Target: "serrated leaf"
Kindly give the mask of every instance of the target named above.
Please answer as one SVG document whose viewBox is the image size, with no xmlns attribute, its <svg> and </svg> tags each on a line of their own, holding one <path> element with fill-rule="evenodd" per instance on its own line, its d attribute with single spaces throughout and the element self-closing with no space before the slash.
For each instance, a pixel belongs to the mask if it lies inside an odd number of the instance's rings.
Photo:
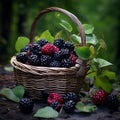
<svg viewBox="0 0 120 120">
<path fill-rule="evenodd" d="M 26 45 L 30 42 L 29 38 L 25 37 L 18 37 L 18 38 L 15 44 L 15 48 L 18 53 L 25 45 Z"/>
<path fill-rule="evenodd" d="M 75 109 L 77 109 L 81 112 L 94 112 L 96 109 L 97 111 L 97 109 L 96 105 L 88 104 L 86 105 L 81 102 L 78 102 L 75 107 L 77 108 Z"/>
<path fill-rule="evenodd" d="M 76 55 L 77 53 L 78 57 L 84 60 L 90 59 L 89 58 L 91 54 L 89 47 L 85 46 L 77 46 L 79 47 L 75 47 Z"/>
<path fill-rule="evenodd" d="M 47 118 L 54 118 L 58 117 L 58 112 L 53 109 L 52 107 L 46 106 L 46 107 L 39 109 L 34 115 L 34 117 Z"/>
<path fill-rule="evenodd" d="M 95 45 L 99 42 L 98 41 L 95 35 L 93 34 L 91 35 L 86 35 L 86 43 Z M 79 44 L 81 43 L 81 37 L 75 34 L 72 34 L 71 36 L 71 40 L 74 42 L 72 43 Z"/>
<path fill-rule="evenodd" d="M 0 94 L 4 96 L 10 100 L 14 101 L 15 102 L 19 102 L 20 100 L 13 92 L 10 88 L 3 88 L 0 92 Z"/>
<path fill-rule="evenodd" d="M 65 20 L 61 20 L 61 22 L 59 23 L 63 28 L 69 32 L 72 32 L 72 28 L 73 29 L 71 25 L 66 21 Z"/>
<path fill-rule="evenodd" d="M 20 99 L 22 99 L 24 94 L 24 87 L 21 85 L 14 87 L 12 90 L 15 95 Z"/>
<path fill-rule="evenodd" d="M 51 43 L 53 43 L 54 39 L 54 38 L 51 34 L 49 30 L 45 30 L 40 36 L 40 39 L 46 39 Z"/>
<path fill-rule="evenodd" d="M 92 34 L 94 30 L 94 27 L 91 25 L 87 24 L 83 24 L 83 29 L 84 27 L 85 34 Z"/>
<path fill-rule="evenodd" d="M 95 58 L 93 59 L 95 63 L 96 61 L 99 65 L 97 66 L 100 68 L 108 66 L 113 65 L 113 64 L 103 59 L 99 58 Z"/>
<path fill-rule="evenodd" d="M 108 78 L 104 76 L 96 76 L 94 80 L 94 84 L 97 88 L 101 88 L 107 92 L 108 93 L 110 93 L 112 89 L 112 85 Z"/>
</svg>

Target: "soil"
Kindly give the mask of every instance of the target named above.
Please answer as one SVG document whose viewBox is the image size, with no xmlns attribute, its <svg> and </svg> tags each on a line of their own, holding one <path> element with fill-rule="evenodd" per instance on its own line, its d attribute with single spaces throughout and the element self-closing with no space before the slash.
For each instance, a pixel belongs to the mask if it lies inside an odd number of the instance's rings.
<svg viewBox="0 0 120 120">
<path fill-rule="evenodd" d="M 18 107 L 18 103 L 13 102 L 9 100 L 2 96 L 0 96 L 0 120 L 49 120 L 47 119 L 34 118 L 33 116 L 38 109 L 43 107 L 47 105 L 43 102 L 40 102 L 36 101 L 34 107 L 33 112 L 29 114 L 25 114 L 21 113 Z M 120 110 L 118 111 L 110 111 L 109 109 L 102 107 L 103 108 L 98 108 L 98 110 L 92 113 L 85 113 L 75 112 L 72 114 L 67 114 L 63 112 L 58 116 L 60 117 L 53 119 L 49 119 L 52 120 L 120 120 Z M 5 69 L 0 68 L 0 89 L 5 88 L 3 87 L 8 87 L 10 88 L 15 86 L 14 75 L 13 77 L 13 72 L 7 72 L 3 70 Z"/>
</svg>

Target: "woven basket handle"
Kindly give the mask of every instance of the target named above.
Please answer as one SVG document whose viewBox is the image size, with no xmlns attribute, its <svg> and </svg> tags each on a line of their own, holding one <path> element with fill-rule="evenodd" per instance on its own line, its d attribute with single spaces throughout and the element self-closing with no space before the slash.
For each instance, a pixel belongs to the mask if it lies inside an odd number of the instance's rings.
<svg viewBox="0 0 120 120">
<path fill-rule="evenodd" d="M 32 24 L 29 36 L 30 40 L 30 43 L 33 43 L 33 37 L 36 24 L 38 22 L 39 18 L 42 18 L 40 17 L 46 13 L 52 12 L 56 12 L 54 11 L 59 12 L 63 13 L 69 17 L 78 27 L 80 31 L 81 41 L 81 45 L 84 46 L 86 45 L 86 39 L 85 32 L 84 31 L 81 23 L 76 16 L 66 10 L 65 10 L 61 8 L 55 7 L 52 7 L 45 9 L 40 12 L 35 18 Z"/>
</svg>

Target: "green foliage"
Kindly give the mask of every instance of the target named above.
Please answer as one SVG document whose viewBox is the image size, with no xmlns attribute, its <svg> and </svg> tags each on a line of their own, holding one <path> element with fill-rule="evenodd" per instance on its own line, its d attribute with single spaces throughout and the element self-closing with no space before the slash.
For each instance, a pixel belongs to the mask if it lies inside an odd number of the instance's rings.
<svg viewBox="0 0 120 120">
<path fill-rule="evenodd" d="M 94 27 L 91 25 L 87 24 L 83 24 L 83 27 L 85 31 L 85 34 L 92 34 L 94 30 Z"/>
<path fill-rule="evenodd" d="M 47 39 L 51 44 L 54 40 L 54 38 L 51 34 L 49 30 L 45 30 L 39 37 L 39 39 Z"/>
<path fill-rule="evenodd" d="M 73 29 L 71 25 L 66 21 L 65 20 L 61 20 L 61 22 L 59 23 L 63 28 L 69 32 L 72 32 L 72 28 Z"/>
<path fill-rule="evenodd" d="M 6 97 L 6 98 L 15 102 L 19 102 L 22 97 L 23 97 L 24 93 L 24 87 L 20 85 L 21 86 L 16 86 L 16 87 L 12 89 L 8 88 L 2 88 L 4 89 L 0 90 L 0 94 Z"/>
<path fill-rule="evenodd" d="M 78 57 L 84 60 L 88 60 L 90 57 L 91 53 L 89 47 L 85 46 L 77 46 L 79 47 L 75 47 L 76 55 L 77 53 Z"/>
<path fill-rule="evenodd" d="M 81 102 L 77 102 L 76 107 L 75 105 L 76 109 L 77 109 L 81 112 L 87 112 L 88 113 L 93 112 L 97 110 L 97 106 L 96 105 L 88 104 L 84 104 Z"/>
<path fill-rule="evenodd" d="M 39 109 L 34 115 L 34 117 L 43 118 L 54 118 L 58 117 L 58 112 L 53 109 L 52 107 L 46 106 L 46 107 Z"/>
<path fill-rule="evenodd" d="M 29 43 L 30 39 L 29 41 L 29 38 L 25 37 L 18 37 L 17 42 L 16 40 L 15 48 L 17 52 L 19 52 L 21 48 L 22 48 Z"/>
<path fill-rule="evenodd" d="M 98 63 L 98 67 L 100 68 L 105 67 L 112 65 L 113 65 L 113 64 L 103 59 L 99 58 L 94 58 L 93 61 L 97 63 Z"/>
</svg>

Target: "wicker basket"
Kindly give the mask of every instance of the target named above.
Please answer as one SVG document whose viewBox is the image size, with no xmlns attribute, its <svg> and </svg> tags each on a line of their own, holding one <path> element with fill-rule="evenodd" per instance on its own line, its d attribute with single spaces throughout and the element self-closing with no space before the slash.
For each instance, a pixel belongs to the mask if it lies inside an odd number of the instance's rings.
<svg viewBox="0 0 120 120">
<path fill-rule="evenodd" d="M 63 95 L 70 91 L 74 92 L 78 94 L 79 93 L 82 82 L 84 79 L 88 70 L 87 63 L 87 61 L 85 61 L 78 59 L 76 64 L 74 67 L 68 68 L 51 67 L 47 67 L 35 66 L 24 64 L 17 61 L 15 56 L 14 55 L 11 59 L 11 63 L 14 68 L 14 73 L 17 86 L 18 85 L 22 84 L 29 93 L 32 98 L 37 99 L 42 99 L 42 93 L 43 91 L 52 92 L 57 92 Z M 56 11 L 59 12 L 63 13 L 69 17 L 76 24 L 80 31 L 81 39 L 81 45 L 84 46 L 86 45 L 86 39 L 84 31 L 80 22 L 76 16 L 69 12 L 63 9 L 56 7 L 51 7 L 42 11 L 37 15 L 32 24 L 29 39 L 30 37 L 30 43 L 33 43 L 33 36 L 35 27 L 37 22 L 41 16 L 47 13 Z"/>
</svg>

